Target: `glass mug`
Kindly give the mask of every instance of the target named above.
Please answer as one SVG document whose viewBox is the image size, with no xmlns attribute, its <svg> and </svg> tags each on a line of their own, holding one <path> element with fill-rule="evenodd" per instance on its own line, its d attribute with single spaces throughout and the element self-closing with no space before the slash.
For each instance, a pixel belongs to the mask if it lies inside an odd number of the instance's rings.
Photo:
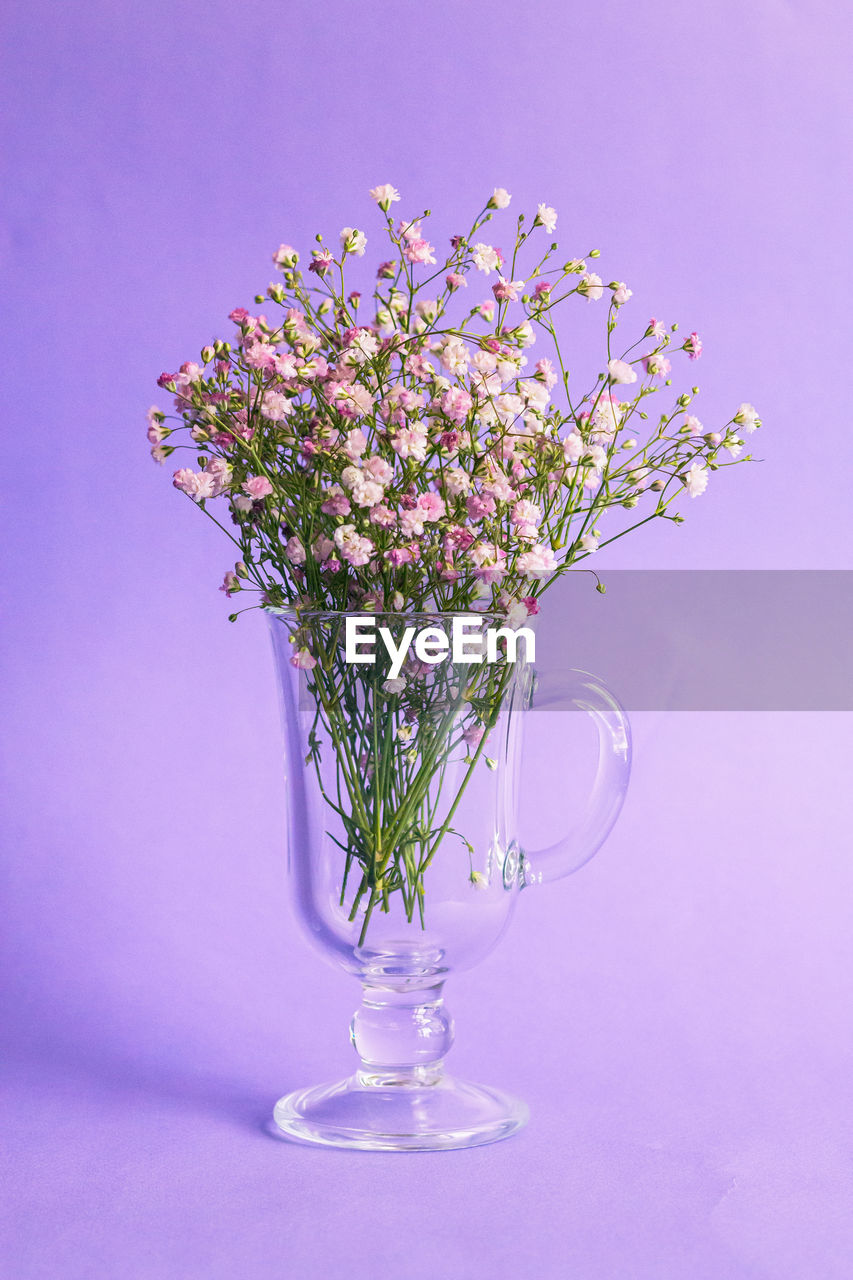
<svg viewBox="0 0 853 1280">
<path fill-rule="evenodd" d="M 621 809 L 629 778 L 631 750 L 628 719 L 615 697 L 597 678 L 572 671 L 562 699 L 591 717 L 598 731 L 598 770 L 583 814 L 570 833 L 545 850 L 532 851 L 519 844 L 519 780 L 523 738 L 537 703 L 535 669 L 527 653 L 532 624 L 515 631 L 497 616 L 483 615 L 276 612 L 269 617 L 282 706 L 287 781 L 288 859 L 299 922 L 323 955 L 362 983 L 362 1002 L 351 1023 L 351 1038 L 359 1060 L 355 1074 L 340 1082 L 299 1090 L 279 1100 L 274 1111 L 274 1131 L 302 1142 L 363 1149 L 432 1150 L 474 1146 L 509 1136 L 527 1121 L 525 1104 L 495 1089 L 454 1079 L 443 1069 L 454 1031 L 442 998 L 447 975 L 475 964 L 492 950 L 508 926 L 522 889 L 570 874 L 591 858 L 607 836 Z"/>
</svg>

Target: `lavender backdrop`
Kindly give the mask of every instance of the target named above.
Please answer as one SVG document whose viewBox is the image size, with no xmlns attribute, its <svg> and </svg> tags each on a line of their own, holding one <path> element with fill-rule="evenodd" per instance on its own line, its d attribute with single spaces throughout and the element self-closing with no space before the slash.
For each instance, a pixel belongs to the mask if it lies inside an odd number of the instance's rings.
<svg viewBox="0 0 853 1280">
<path fill-rule="evenodd" d="M 846 1280 L 853 1247 L 851 1133 L 850 716 L 836 713 L 638 715 L 636 780 L 623 819 L 600 858 L 576 878 L 527 899 L 510 942 L 448 992 L 460 1026 L 454 1066 L 527 1095 L 535 1117 L 522 1137 L 491 1149 L 433 1157 L 351 1156 L 274 1144 L 259 1127 L 281 1091 L 350 1068 L 345 1029 L 356 991 L 312 956 L 292 930 L 283 875 L 279 735 L 266 637 L 259 621 L 229 627 L 218 585 L 225 548 L 145 457 L 142 420 L 157 372 L 194 352 L 268 276 L 272 247 L 368 218 L 367 187 L 389 180 L 451 225 L 498 182 L 523 202 L 553 202 L 568 253 L 601 246 L 605 271 L 631 284 L 638 325 L 651 314 L 680 318 L 707 341 L 700 372 L 707 418 L 749 398 L 764 412 L 763 465 L 731 472 L 690 508 L 690 522 L 620 543 L 611 566 L 851 568 L 849 415 L 843 393 L 849 348 L 851 15 L 828 1 L 668 2 L 309 3 L 92 0 L 84 7 L 34 1 L 7 7 L 4 25 L 6 344 L 4 719 L 8 794 L 2 915 L 8 1076 L 6 1273 L 15 1277 L 312 1277 L 384 1280 L 495 1276 Z M 532 756 L 529 788 L 544 827 L 555 820 L 560 771 L 570 768 L 556 724 Z"/>
</svg>

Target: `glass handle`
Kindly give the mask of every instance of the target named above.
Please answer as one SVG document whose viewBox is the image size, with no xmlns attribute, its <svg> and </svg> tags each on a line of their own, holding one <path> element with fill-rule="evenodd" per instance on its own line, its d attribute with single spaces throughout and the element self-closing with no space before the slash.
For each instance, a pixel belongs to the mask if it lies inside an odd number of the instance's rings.
<svg viewBox="0 0 853 1280">
<path fill-rule="evenodd" d="M 550 846 L 542 849 L 522 852 L 520 879 L 522 888 L 570 875 L 591 859 L 609 834 L 622 808 L 629 780 L 631 763 L 631 732 L 627 714 L 614 695 L 599 678 L 588 673 L 576 670 L 571 672 L 568 686 L 563 689 L 560 701 L 568 700 L 592 718 L 598 731 L 598 765 L 590 797 L 577 825 L 567 834 Z M 531 709 L 537 706 L 536 678 L 534 673 L 528 698 Z"/>
</svg>

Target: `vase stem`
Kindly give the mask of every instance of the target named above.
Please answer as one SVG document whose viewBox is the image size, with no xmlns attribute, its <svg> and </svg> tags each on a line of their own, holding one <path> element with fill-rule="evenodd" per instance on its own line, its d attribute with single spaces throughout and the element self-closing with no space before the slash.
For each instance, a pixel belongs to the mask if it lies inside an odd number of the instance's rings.
<svg viewBox="0 0 853 1280">
<path fill-rule="evenodd" d="M 437 1083 L 442 1077 L 444 1059 L 453 1042 L 453 1022 L 443 1006 L 443 981 L 413 984 L 411 979 L 402 978 L 395 982 L 384 978 L 381 986 L 364 982 L 361 1005 L 354 1015 L 350 1030 L 352 1042 L 360 1059 L 358 1078 L 362 1085 L 416 1087 Z"/>
</svg>

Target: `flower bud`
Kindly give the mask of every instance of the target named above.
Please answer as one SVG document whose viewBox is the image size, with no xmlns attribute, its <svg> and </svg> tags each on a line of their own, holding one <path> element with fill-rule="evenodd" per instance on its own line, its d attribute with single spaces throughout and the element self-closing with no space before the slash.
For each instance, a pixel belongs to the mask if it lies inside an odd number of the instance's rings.
<svg viewBox="0 0 853 1280">
<path fill-rule="evenodd" d="M 589 252 L 588 256 L 591 258 L 596 258 L 600 257 L 600 250 L 594 249 Z"/>
<path fill-rule="evenodd" d="M 662 491 L 664 487 L 664 480 L 656 479 L 649 486 L 653 491 L 658 492 Z"/>
<path fill-rule="evenodd" d="M 265 294 L 256 294 L 254 298 L 255 304 L 262 304 L 265 299 Z"/>
<path fill-rule="evenodd" d="M 245 563 L 241 560 L 235 563 L 235 572 L 238 577 L 243 578 L 249 578 L 248 569 Z"/>
<path fill-rule="evenodd" d="M 216 353 L 214 346 L 207 345 L 201 349 L 201 359 L 204 364 L 208 364 L 213 360 Z"/>
</svg>

